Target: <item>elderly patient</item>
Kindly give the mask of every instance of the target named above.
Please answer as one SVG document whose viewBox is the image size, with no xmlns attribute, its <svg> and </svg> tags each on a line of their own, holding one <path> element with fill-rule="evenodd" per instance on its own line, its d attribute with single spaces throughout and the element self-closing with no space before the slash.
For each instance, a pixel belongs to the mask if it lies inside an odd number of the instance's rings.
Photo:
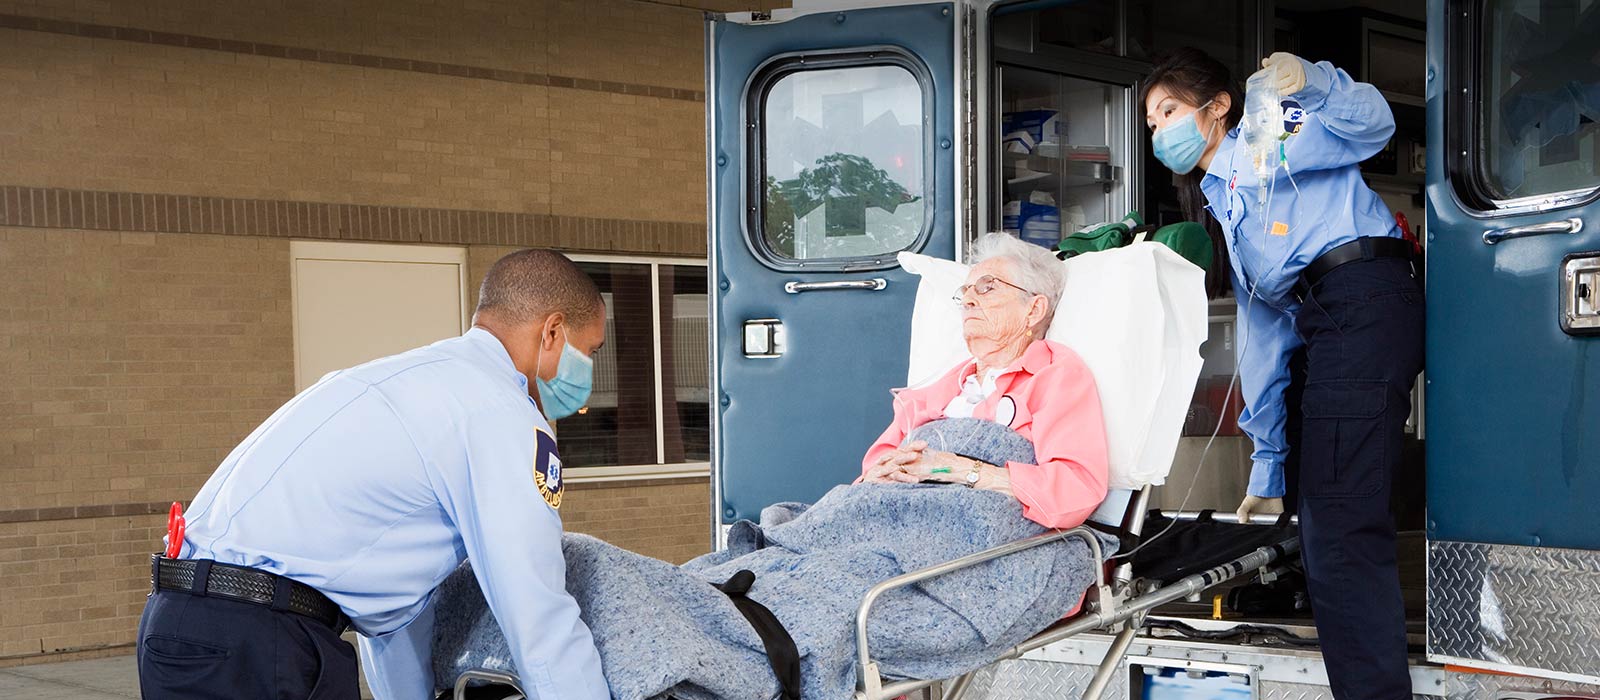
<svg viewBox="0 0 1600 700">
<path fill-rule="evenodd" d="M 943 481 L 1002 493 L 1019 500 L 1025 517 L 1047 527 L 1068 528 L 1082 524 L 1107 495 L 1108 457 L 1102 414 L 1094 380 L 1084 362 L 1069 348 L 1044 338 L 1063 287 L 1061 265 L 1050 252 L 1001 232 L 982 236 L 974 247 L 975 263 L 955 300 L 962 308 L 963 337 L 972 357 L 929 385 L 900 391 L 896 396 L 894 420 L 864 456 L 862 483 Z M 984 462 L 981 450 L 945 451 L 944 446 L 1006 439 L 1005 432 L 989 426 L 1004 426 L 1033 445 L 1031 461 Z"/>
</svg>

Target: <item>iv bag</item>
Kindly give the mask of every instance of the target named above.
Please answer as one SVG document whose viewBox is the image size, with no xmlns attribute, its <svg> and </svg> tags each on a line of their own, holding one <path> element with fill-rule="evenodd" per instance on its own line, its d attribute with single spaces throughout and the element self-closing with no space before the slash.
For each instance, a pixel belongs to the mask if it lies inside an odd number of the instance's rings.
<svg viewBox="0 0 1600 700">
<path fill-rule="evenodd" d="M 1246 82 L 1245 106 L 1242 134 L 1259 185 L 1264 193 L 1280 158 L 1279 149 L 1284 133 L 1281 109 L 1277 92 L 1272 83 L 1272 71 L 1267 69 L 1254 73 Z"/>
</svg>

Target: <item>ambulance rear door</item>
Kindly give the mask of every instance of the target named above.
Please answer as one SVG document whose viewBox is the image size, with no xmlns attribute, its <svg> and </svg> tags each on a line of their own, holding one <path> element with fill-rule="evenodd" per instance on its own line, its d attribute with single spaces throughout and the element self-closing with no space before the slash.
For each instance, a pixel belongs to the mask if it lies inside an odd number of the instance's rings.
<svg viewBox="0 0 1600 700">
<path fill-rule="evenodd" d="M 1576 0 L 1430 0 L 1428 24 L 1427 121 L 1427 327 L 1428 653 L 1432 660 L 1505 671 L 1600 683 L 1600 520 L 1600 228 L 1600 2 Z"/>
<path fill-rule="evenodd" d="M 896 254 L 911 251 L 951 259 L 959 233 L 956 158 L 964 140 L 956 122 L 959 3 L 921 3 L 832 10 L 801 2 L 798 9 L 713 16 L 708 20 L 708 168 L 714 385 L 714 506 L 719 523 L 757 518 L 762 507 L 781 501 L 813 502 L 830 488 L 856 478 L 863 453 L 892 417 L 890 388 L 905 384 L 911 314 L 917 279 L 898 267 Z"/>
</svg>

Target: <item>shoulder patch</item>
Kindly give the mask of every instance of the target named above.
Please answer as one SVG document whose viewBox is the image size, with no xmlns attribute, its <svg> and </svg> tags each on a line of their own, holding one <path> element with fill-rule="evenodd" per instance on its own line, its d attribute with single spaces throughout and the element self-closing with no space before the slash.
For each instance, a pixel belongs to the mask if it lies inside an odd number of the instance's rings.
<svg viewBox="0 0 1600 700">
<path fill-rule="evenodd" d="M 551 434 L 541 429 L 536 428 L 536 442 L 533 469 L 534 480 L 541 497 L 553 508 L 559 510 L 563 491 L 562 464 L 558 453 L 556 440 Z"/>
<path fill-rule="evenodd" d="M 1297 101 L 1290 99 L 1283 99 L 1280 103 L 1282 110 L 1284 132 L 1291 134 L 1297 134 L 1301 128 L 1306 118 L 1306 112 Z"/>
</svg>

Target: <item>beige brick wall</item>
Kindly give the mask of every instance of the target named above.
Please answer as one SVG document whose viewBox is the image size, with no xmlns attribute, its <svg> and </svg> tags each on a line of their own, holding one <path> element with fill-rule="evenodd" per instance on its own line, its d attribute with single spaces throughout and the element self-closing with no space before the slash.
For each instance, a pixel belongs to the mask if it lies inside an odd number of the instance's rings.
<svg viewBox="0 0 1600 700">
<path fill-rule="evenodd" d="M 704 134 L 703 104 L 583 91 L 566 91 L 566 97 L 551 102 L 552 210 L 563 214 L 595 217 L 662 218 L 675 221 L 705 221 L 704 140 L 659 141 L 659 134 Z"/>
<path fill-rule="evenodd" d="M 565 530 L 594 536 L 621 547 L 675 563 L 680 563 L 709 551 L 711 543 L 711 522 L 709 481 L 702 479 L 675 479 L 662 486 L 646 482 L 631 482 L 620 485 L 600 484 L 575 484 L 564 494 L 561 511 Z"/>
<path fill-rule="evenodd" d="M 238 237 L 5 228 L 0 231 L 0 429 L 0 511 L 45 511 L 46 520 L 0 523 L 0 658 L 130 643 L 148 585 L 148 553 L 157 548 L 164 516 L 73 518 L 48 512 L 189 499 L 236 442 L 293 393 L 287 241 Z"/>
<path fill-rule="evenodd" d="M 212 197 L 438 209 L 548 216 L 560 226 L 601 231 L 615 252 L 704 255 L 702 10 L 769 9 L 774 0 L 491 0 L 444 4 L 414 0 L 334 2 L 0 0 L 0 186 Z M 148 553 L 158 543 L 162 502 L 189 499 L 234 444 L 292 394 L 293 378 L 287 239 L 250 236 L 76 229 L 70 217 L 39 217 L 32 228 L 0 226 L 0 594 L 0 666 L 130 644 L 147 585 Z M 563 511 L 569 527 L 676 563 L 703 552 L 709 546 L 709 493 L 703 480 L 576 486 Z M 507 248 L 474 245 L 468 250 L 475 278 Z M 630 240 L 635 221 L 671 224 Z M 171 36 L 129 33 L 117 28 L 171 32 Z"/>
<path fill-rule="evenodd" d="M 0 233 L 0 350 L 6 381 L 0 384 L 0 421 L 7 467 L 0 475 L 0 510 L 53 508 L 169 500 L 191 494 L 241 437 L 294 393 L 287 241 L 238 237 L 4 229 Z"/>
<path fill-rule="evenodd" d="M 166 524 L 164 515 L 85 519 L 0 524 L 0 589 L 5 591 L 4 604 L 0 604 L 0 667 L 59 650 L 117 646 L 130 644 L 149 589 L 149 555 Z"/>
<path fill-rule="evenodd" d="M 703 105 L 697 101 L 504 82 L 178 46 L 0 28 L 0 182 L 45 187 L 472 209 L 664 221 L 703 222 Z M 460 5 L 421 2 L 303 3 L 187 0 L 160 3 L 0 0 L 0 14 L 152 30 L 233 42 L 263 42 L 311 52 L 332 51 L 509 71 L 693 90 L 703 90 L 703 14 L 697 7 L 724 9 L 774 5 L 773 0 L 666 3 L 614 0 L 486 1 Z"/>
<path fill-rule="evenodd" d="M 791 5 L 787 0 L 549 0 L 526 2 L 515 0 L 479 0 L 469 3 L 435 3 L 422 0 L 370 0 L 335 2 L 164 0 L 160 3 L 68 0 L 0 0 L 0 13 L 190 34 L 239 41 L 264 42 L 312 49 L 331 50 L 606 80 L 637 81 L 658 85 L 699 90 L 703 85 L 703 11 L 767 10 Z"/>
</svg>

